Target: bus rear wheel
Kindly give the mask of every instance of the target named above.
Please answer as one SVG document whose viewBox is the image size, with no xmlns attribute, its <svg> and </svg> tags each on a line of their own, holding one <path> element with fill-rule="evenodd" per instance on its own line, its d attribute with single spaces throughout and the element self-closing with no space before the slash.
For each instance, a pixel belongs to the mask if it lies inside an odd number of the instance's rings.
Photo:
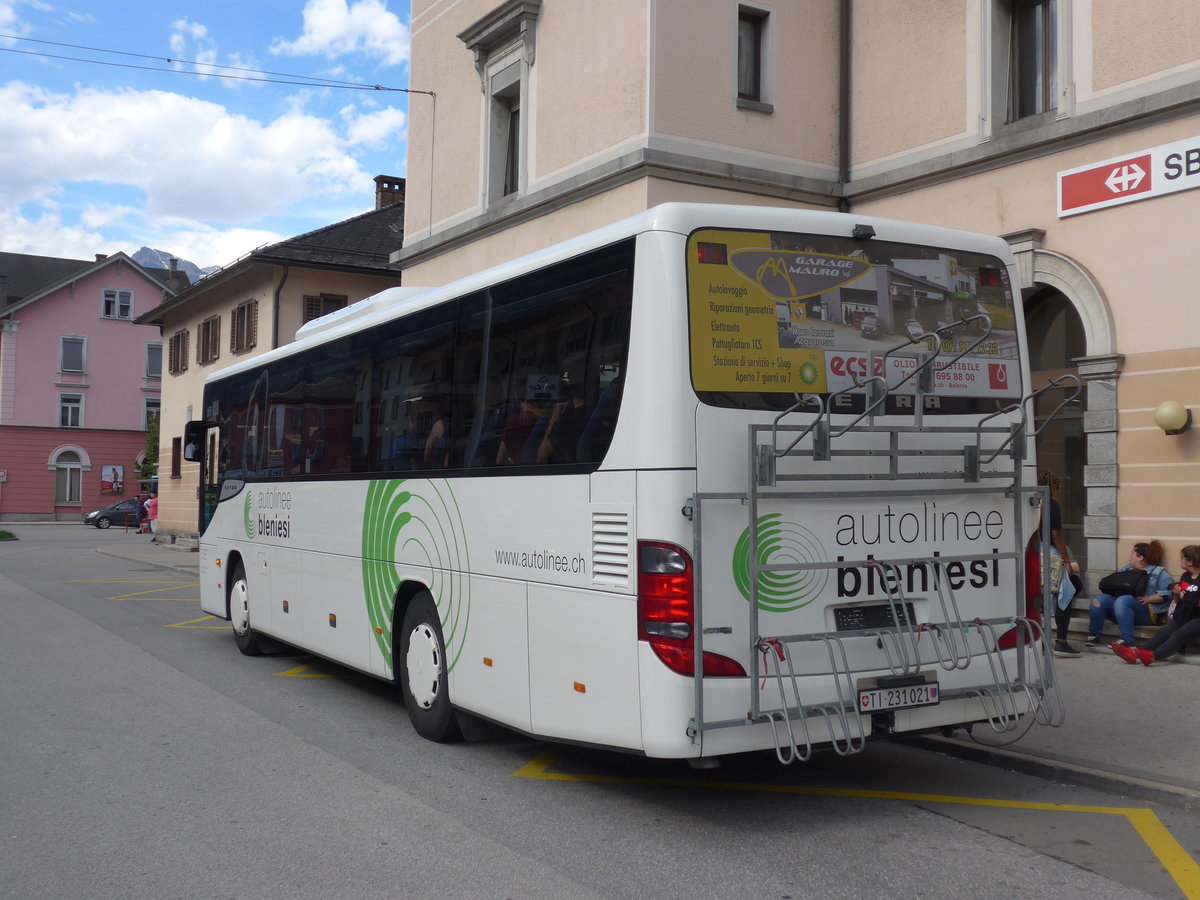
<svg viewBox="0 0 1200 900">
<path fill-rule="evenodd" d="M 233 569 L 229 601 L 230 614 L 236 645 L 243 654 L 249 656 L 257 656 L 262 654 L 262 647 L 258 636 L 251 626 L 248 603 L 249 599 L 248 585 L 243 564 L 239 561 Z"/>
<path fill-rule="evenodd" d="M 413 728 L 421 736 L 436 743 L 459 740 L 461 733 L 448 697 L 446 652 L 439 617 L 431 595 L 422 591 L 414 597 L 406 610 L 401 628 L 398 667 L 402 693 Z"/>
</svg>

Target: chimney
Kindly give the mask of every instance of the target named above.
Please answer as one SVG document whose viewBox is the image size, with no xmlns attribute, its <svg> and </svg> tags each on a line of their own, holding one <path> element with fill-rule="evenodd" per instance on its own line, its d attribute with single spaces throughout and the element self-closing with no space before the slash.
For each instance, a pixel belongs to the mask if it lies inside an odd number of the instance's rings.
<svg viewBox="0 0 1200 900">
<path fill-rule="evenodd" d="M 178 258 L 168 258 L 168 269 L 171 274 L 175 274 L 178 270 Z"/>
<path fill-rule="evenodd" d="M 97 253 L 95 255 L 95 261 L 98 262 L 103 261 L 107 258 L 107 254 Z"/>
<path fill-rule="evenodd" d="M 403 177 L 381 175 L 375 177 L 376 191 L 376 209 L 405 200 L 405 181 Z"/>
</svg>

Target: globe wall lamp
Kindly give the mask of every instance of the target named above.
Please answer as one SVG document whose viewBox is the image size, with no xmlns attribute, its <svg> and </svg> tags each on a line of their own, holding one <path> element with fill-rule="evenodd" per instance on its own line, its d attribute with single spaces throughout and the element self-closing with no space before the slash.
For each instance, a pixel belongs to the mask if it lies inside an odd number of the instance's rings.
<svg viewBox="0 0 1200 900">
<path fill-rule="evenodd" d="M 1191 410 L 1177 401 L 1169 400 L 1159 404 L 1155 410 L 1154 417 L 1155 424 L 1159 427 L 1168 435 L 1179 435 L 1188 429 L 1192 422 Z"/>
</svg>

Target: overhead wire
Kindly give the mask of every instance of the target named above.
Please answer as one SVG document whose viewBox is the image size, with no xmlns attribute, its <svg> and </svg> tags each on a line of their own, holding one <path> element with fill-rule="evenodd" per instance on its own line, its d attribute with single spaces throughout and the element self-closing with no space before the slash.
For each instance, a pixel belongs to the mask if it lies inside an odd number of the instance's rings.
<svg viewBox="0 0 1200 900">
<path fill-rule="evenodd" d="M 248 67 L 177 59 L 132 52 L 31 38 L 8 34 L 0 34 L 0 39 L 23 41 L 73 49 L 131 57 L 167 63 L 171 68 L 78 57 L 0 46 L 0 51 L 44 58 L 79 62 L 105 66 L 192 76 L 311 87 L 324 87 L 345 90 L 399 92 L 434 96 L 432 92 L 413 89 L 372 85 L 313 76 L 274 72 Z M 255 72 L 265 76 L 279 76 L 274 78 L 174 68 L 181 65 L 230 70 L 234 72 Z"/>
</svg>

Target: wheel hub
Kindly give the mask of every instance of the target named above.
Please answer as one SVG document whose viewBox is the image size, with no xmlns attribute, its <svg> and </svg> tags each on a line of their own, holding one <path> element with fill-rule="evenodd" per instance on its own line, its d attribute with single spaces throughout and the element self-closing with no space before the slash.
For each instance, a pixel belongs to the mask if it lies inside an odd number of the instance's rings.
<svg viewBox="0 0 1200 900">
<path fill-rule="evenodd" d="M 406 660 L 406 668 L 410 693 L 413 699 L 421 708 L 428 709 L 432 707 L 440 691 L 441 667 L 441 650 L 437 636 L 429 624 L 423 623 L 414 628 L 410 635 Z"/>
</svg>

